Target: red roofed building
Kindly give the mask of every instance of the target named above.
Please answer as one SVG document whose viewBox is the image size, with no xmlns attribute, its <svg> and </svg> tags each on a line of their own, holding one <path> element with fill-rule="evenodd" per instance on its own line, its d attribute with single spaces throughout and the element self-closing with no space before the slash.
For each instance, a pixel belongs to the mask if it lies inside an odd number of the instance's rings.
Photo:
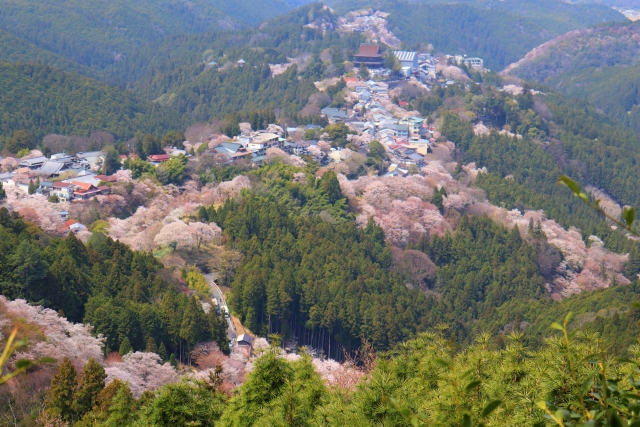
<svg viewBox="0 0 640 427">
<path fill-rule="evenodd" d="M 353 61 L 355 65 L 360 66 L 364 65 L 371 68 L 380 68 L 383 66 L 384 58 L 380 51 L 380 46 L 377 45 L 361 44 L 359 50 L 354 56 Z"/>
<path fill-rule="evenodd" d="M 167 161 L 170 160 L 170 156 L 167 154 L 153 154 L 155 155 L 150 155 L 148 156 L 148 160 L 152 162 L 162 163 Z"/>
<path fill-rule="evenodd" d="M 74 198 L 77 200 L 87 200 L 98 195 L 102 194 L 100 189 L 89 183 L 72 181 L 72 183 L 76 188 L 74 192 Z"/>
<path fill-rule="evenodd" d="M 64 222 L 64 228 L 67 229 L 72 225 L 76 223 L 76 221 L 72 219 L 70 219 Z"/>
<path fill-rule="evenodd" d="M 72 181 L 71 184 L 76 187 L 77 190 L 84 190 L 86 191 L 96 187 L 91 184 L 91 183 L 82 182 Z"/>
</svg>

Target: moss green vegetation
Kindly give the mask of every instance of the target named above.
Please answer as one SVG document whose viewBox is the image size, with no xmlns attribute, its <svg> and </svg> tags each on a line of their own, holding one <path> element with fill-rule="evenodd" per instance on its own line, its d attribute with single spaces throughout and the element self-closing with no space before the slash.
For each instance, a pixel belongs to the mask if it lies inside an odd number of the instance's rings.
<svg viewBox="0 0 640 427">
<path fill-rule="evenodd" d="M 117 138 L 125 140 L 134 136 L 135 132 L 154 132 L 183 128 L 182 120 L 169 110 L 140 99 L 121 89 L 75 74 L 61 71 L 42 64 L 20 64 L 0 62 L 0 84 L 4 88 L 0 93 L 0 135 L 10 136 L 17 130 L 26 129 L 39 139 L 50 133 L 87 136 L 93 131 L 106 131 L 114 134 Z"/>
</svg>

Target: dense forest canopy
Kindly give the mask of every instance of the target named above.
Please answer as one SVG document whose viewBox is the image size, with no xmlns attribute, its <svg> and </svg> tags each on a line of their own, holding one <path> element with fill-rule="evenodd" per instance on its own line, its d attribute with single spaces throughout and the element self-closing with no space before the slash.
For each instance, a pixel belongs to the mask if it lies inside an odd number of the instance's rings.
<svg viewBox="0 0 640 427">
<path fill-rule="evenodd" d="M 16 130 L 26 129 L 40 139 L 49 133 L 86 136 L 95 131 L 107 131 L 125 140 L 134 136 L 135 132 L 154 132 L 171 129 L 178 129 L 184 126 L 181 118 L 169 110 L 147 101 L 141 100 L 124 90 L 72 73 L 64 72 L 46 65 L 33 63 L 23 64 L 0 62 L 0 81 L 4 89 L 0 93 L 0 135 L 7 137 L 12 135 Z"/>
<path fill-rule="evenodd" d="M 189 2 L 169 1 L 162 2 L 117 0 L 109 3 L 108 7 L 98 4 L 72 0 L 58 1 L 25 1 L 3 0 L 0 4 L 0 28 L 35 45 L 68 58 L 83 65 L 100 69 L 134 53 L 135 48 L 165 36 L 210 31 L 216 29 L 232 29 L 259 23 L 266 19 L 291 10 L 298 3 L 282 0 L 270 0 L 257 2 L 252 0 L 211 2 L 203 0 Z"/>
</svg>

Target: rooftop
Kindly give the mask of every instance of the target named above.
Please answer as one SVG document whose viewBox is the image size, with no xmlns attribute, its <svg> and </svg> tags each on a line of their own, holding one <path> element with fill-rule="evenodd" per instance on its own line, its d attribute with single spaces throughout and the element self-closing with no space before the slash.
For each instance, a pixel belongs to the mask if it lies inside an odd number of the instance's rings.
<svg viewBox="0 0 640 427">
<path fill-rule="evenodd" d="M 82 159 L 93 158 L 102 156 L 102 152 L 100 151 L 93 151 L 91 152 L 78 152 L 76 155 L 77 158 Z"/>
<path fill-rule="evenodd" d="M 22 160 L 19 165 L 27 166 L 31 166 L 44 163 L 48 160 L 47 157 L 42 156 L 29 159 Z"/>
<path fill-rule="evenodd" d="M 61 169 L 65 167 L 65 163 L 57 161 L 48 160 L 42 165 L 38 171 L 39 172 L 43 174 L 50 175 L 56 174 L 60 172 L 62 170 Z"/>
<path fill-rule="evenodd" d="M 361 44 L 358 53 L 354 56 L 373 57 L 381 57 L 380 50 L 380 46 L 376 45 L 365 44 Z"/>
<path fill-rule="evenodd" d="M 256 144 L 260 144 L 268 142 L 278 138 L 280 137 L 276 134 L 272 133 L 261 133 L 252 138 L 252 143 Z"/>
<path fill-rule="evenodd" d="M 57 182 L 53 184 L 52 187 L 57 188 L 70 188 L 74 186 L 70 183 L 66 182 Z"/>
<path fill-rule="evenodd" d="M 399 61 L 413 61 L 417 58 L 417 54 L 416 52 L 402 51 L 394 51 L 394 55 L 396 56 Z"/>
</svg>

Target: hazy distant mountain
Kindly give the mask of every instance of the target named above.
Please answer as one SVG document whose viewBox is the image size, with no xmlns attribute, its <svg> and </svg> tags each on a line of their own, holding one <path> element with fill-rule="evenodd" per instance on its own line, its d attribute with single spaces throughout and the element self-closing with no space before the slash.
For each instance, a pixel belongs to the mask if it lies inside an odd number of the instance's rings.
<svg viewBox="0 0 640 427">
<path fill-rule="evenodd" d="M 636 0 L 574 0 L 573 3 L 592 3 L 608 5 L 608 6 L 635 9 L 640 9 L 640 1 Z"/>
<path fill-rule="evenodd" d="M 102 68 L 129 54 L 137 47 L 169 35 L 203 32 L 227 28 L 239 28 L 243 26 L 256 24 L 276 15 L 284 13 L 299 5 L 303 0 L 201 0 L 112 0 L 108 2 L 95 2 L 79 0 L 0 0 L 0 28 L 37 46 L 58 54 L 86 66 Z"/>
<path fill-rule="evenodd" d="M 583 97 L 611 116 L 626 123 L 640 132 L 640 64 L 640 22 L 623 24 L 609 25 L 577 31 L 558 38 L 534 50 L 527 57 L 510 67 L 509 72 L 513 75 L 542 83 L 568 94 Z"/>
</svg>

